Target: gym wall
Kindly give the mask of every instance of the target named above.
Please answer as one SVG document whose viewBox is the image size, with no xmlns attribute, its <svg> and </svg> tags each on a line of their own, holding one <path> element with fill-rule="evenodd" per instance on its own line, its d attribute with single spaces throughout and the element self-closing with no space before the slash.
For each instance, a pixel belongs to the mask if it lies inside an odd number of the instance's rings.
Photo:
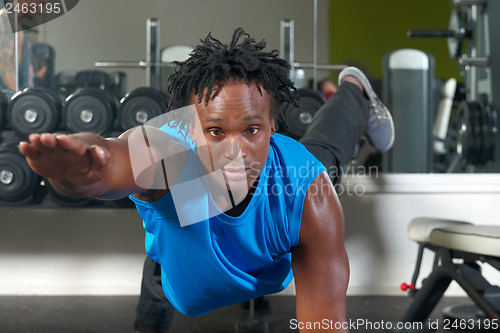
<svg viewBox="0 0 500 333">
<path fill-rule="evenodd" d="M 94 62 L 100 60 L 123 61 L 137 61 L 146 59 L 146 19 L 153 16 L 160 20 L 160 48 L 176 44 L 195 45 L 210 32 L 215 37 L 225 41 L 229 40 L 234 29 L 241 26 L 256 39 L 267 39 L 269 49 L 279 49 L 280 39 L 280 20 L 286 18 L 295 19 L 295 45 L 296 59 L 305 62 L 312 62 L 313 52 L 313 1 L 261 0 L 249 1 L 213 0 L 209 1 L 197 0 L 174 1 L 170 0 L 150 0 L 146 2 L 126 0 L 86 0 L 80 2 L 74 9 L 61 17 L 40 27 L 39 41 L 52 45 L 56 51 L 56 71 L 77 70 L 94 68 Z M 328 1 L 318 1 L 318 62 L 324 63 L 328 62 Z M 127 69 L 129 91 L 136 87 L 146 85 L 146 73 L 144 69 Z"/>
<path fill-rule="evenodd" d="M 449 59 L 446 38 L 407 38 L 407 30 L 444 30 L 448 28 L 448 22 L 452 6 L 448 0 L 352 0 L 348 1 L 340 0 L 330 0 L 329 13 L 329 37 L 330 63 L 346 63 L 359 65 L 369 73 L 372 78 L 382 78 L 382 58 L 387 52 L 404 48 L 418 49 L 432 54 L 436 60 L 436 77 L 443 78 L 455 78 L 462 82 L 457 61 Z"/>
</svg>

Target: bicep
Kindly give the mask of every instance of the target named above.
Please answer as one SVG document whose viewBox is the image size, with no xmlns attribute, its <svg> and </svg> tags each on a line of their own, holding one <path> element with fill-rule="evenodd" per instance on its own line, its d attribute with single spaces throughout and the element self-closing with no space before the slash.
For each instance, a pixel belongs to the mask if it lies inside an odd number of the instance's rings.
<svg viewBox="0 0 500 333">
<path fill-rule="evenodd" d="M 107 146 L 113 157 L 110 167 L 111 174 L 107 187 L 119 193 L 133 194 L 134 193 L 143 193 L 158 190 L 168 190 L 171 185 L 175 183 L 185 162 L 186 158 L 185 148 L 178 142 L 174 140 L 167 134 L 157 129 L 149 128 L 145 131 L 143 125 L 130 130 L 121 135 L 118 139 L 106 139 Z"/>
<path fill-rule="evenodd" d="M 297 303 L 297 315 L 299 321 L 320 321 L 326 319 L 336 322 L 345 322 L 345 299 L 349 275 L 348 259 L 344 244 L 344 224 L 343 215 L 340 203 L 327 175 L 323 172 L 310 186 L 305 201 L 299 243 L 292 251 L 292 262 L 295 279 Z"/>
</svg>

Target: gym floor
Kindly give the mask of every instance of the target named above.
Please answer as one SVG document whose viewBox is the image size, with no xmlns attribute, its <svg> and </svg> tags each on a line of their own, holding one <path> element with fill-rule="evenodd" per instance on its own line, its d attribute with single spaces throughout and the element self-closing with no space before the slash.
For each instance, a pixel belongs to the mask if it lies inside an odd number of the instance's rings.
<svg viewBox="0 0 500 333">
<path fill-rule="evenodd" d="M 133 323 L 138 296 L 0 296 L 0 333 L 133 333 Z M 375 325 L 383 321 L 396 323 L 412 299 L 408 297 L 384 296 L 349 296 L 347 300 L 347 316 L 351 321 L 364 320 Z M 200 317 L 189 317 L 176 313 L 170 332 L 175 333 L 234 333 L 237 320 L 246 320 L 250 313 L 239 305 L 235 305 L 219 309 Z M 295 296 L 268 296 L 269 308 L 256 311 L 256 318 L 267 322 L 269 326 L 269 333 L 299 332 L 290 327 L 290 320 L 295 317 Z M 433 322 L 439 319 L 439 328 L 436 332 L 441 333 L 454 331 L 443 329 L 441 310 L 452 304 L 467 304 L 471 301 L 464 297 L 446 297 L 441 300 L 431 316 Z M 357 329 L 350 332 L 386 332 L 380 329 Z"/>
</svg>

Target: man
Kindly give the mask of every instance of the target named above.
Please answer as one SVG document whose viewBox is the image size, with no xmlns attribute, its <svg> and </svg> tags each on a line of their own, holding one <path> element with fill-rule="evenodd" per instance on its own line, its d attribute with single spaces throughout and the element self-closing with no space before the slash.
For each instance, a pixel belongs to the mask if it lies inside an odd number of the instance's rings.
<svg viewBox="0 0 500 333">
<path fill-rule="evenodd" d="M 377 98 L 363 74 L 355 68 L 347 68 L 339 76 L 341 83 L 337 92 L 318 113 L 301 143 L 275 133 L 275 118 L 280 116 L 280 103 L 295 103 L 293 84 L 287 77 L 289 65 L 278 57 L 277 51 L 264 52 L 265 41 L 256 42 L 239 27 L 228 46 L 210 35 L 197 46 L 187 61 L 178 63 L 169 88 L 172 96 L 168 121 L 158 124 L 159 130 L 144 126 L 126 132 L 116 139 L 104 139 L 90 132 L 71 135 L 34 134 L 18 146 L 34 171 L 48 178 L 56 188 L 70 195 L 115 199 L 130 195 L 143 219 L 146 232 L 146 251 L 151 259 L 146 261 L 136 329 L 141 332 L 167 332 L 171 316 L 171 305 L 184 314 L 199 315 L 217 308 L 283 290 L 295 278 L 298 322 L 320 322 L 325 319 L 335 323 L 346 322 L 345 301 L 349 272 L 347 256 L 343 240 L 344 230 L 342 209 L 332 184 L 338 182 L 341 168 L 349 159 L 359 138 L 365 133 L 376 150 L 389 150 L 395 137 L 390 114 Z M 159 289 L 160 276 L 165 298 Z M 337 332 L 347 332 L 346 326 Z M 304 329 L 300 332 L 319 331 Z"/>
<path fill-rule="evenodd" d="M 14 21 L 14 16 L 17 12 L 19 22 L 23 19 L 35 20 L 42 12 L 47 0 L 19 0 L 13 4 L 9 1 L 5 1 L 10 6 L 4 7 L 4 2 L 0 0 L 0 90 L 10 96 L 19 89 L 20 90 L 34 85 L 34 79 L 37 77 L 44 78 L 47 68 L 46 66 L 42 66 L 39 72 L 35 76 L 31 62 L 30 49 L 30 45 L 26 36 L 19 23 L 17 36 L 18 38 L 18 57 L 17 61 L 18 67 L 18 81 L 16 86 L 15 32 L 13 32 L 12 25 Z M 28 10 L 19 10 L 19 8 L 24 8 Z M 17 11 L 14 5 L 18 5 Z"/>
<path fill-rule="evenodd" d="M 318 89 L 322 95 L 325 101 L 327 101 L 335 92 L 337 88 L 337 87 L 332 80 L 328 77 L 327 77 L 323 79 L 318 83 Z"/>
</svg>

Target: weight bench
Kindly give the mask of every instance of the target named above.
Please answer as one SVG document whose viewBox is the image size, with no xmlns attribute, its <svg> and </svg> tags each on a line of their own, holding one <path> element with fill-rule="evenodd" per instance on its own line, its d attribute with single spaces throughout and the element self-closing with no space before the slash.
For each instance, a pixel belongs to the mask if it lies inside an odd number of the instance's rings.
<svg viewBox="0 0 500 333">
<path fill-rule="evenodd" d="M 452 281 L 456 281 L 470 297 L 488 318 L 498 320 L 500 316 L 500 287 L 491 285 L 482 275 L 479 263 L 486 263 L 500 271 L 500 226 L 488 225 L 475 225 L 467 222 L 433 218 L 420 217 L 412 220 L 408 227 L 408 237 L 419 244 L 417 260 L 414 274 L 410 285 L 402 284 L 402 290 L 409 289 L 410 296 L 414 298 L 412 303 L 403 315 L 401 322 L 408 323 L 420 322 L 424 324 L 432 311 Z M 432 271 L 428 277 L 423 280 L 421 288 L 415 288 L 420 270 L 424 249 L 432 250 L 435 255 Z"/>
</svg>

